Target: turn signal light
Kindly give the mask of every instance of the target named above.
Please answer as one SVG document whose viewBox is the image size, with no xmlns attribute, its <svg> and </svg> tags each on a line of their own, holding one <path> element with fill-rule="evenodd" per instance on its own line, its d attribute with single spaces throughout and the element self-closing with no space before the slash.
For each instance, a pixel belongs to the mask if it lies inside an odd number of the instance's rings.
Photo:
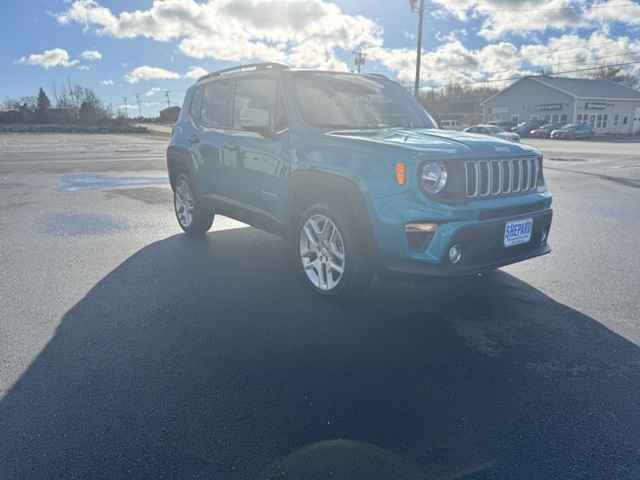
<svg viewBox="0 0 640 480">
<path fill-rule="evenodd" d="M 437 230 L 437 223 L 409 223 L 405 225 L 405 232 L 410 249 L 417 252 L 424 251 L 428 248 Z"/>
<path fill-rule="evenodd" d="M 395 166 L 395 172 L 396 182 L 400 185 L 405 185 L 407 180 L 406 173 L 406 164 L 402 162 L 398 162 Z"/>
<path fill-rule="evenodd" d="M 425 233 L 435 233 L 437 229 L 437 223 L 409 223 L 405 225 L 405 232 L 410 233 L 416 233 L 420 232 Z"/>
</svg>

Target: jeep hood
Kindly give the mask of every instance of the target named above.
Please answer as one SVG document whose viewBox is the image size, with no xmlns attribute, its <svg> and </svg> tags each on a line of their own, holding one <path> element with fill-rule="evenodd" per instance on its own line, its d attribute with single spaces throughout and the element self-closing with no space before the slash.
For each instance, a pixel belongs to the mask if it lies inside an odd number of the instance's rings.
<svg viewBox="0 0 640 480">
<path fill-rule="evenodd" d="M 535 148 L 488 136 L 447 130 L 431 129 L 386 128 L 388 129 L 356 130 L 345 130 L 329 132 L 324 134 L 333 138 L 363 143 L 368 143 L 408 149 L 420 153 L 428 153 L 440 157 L 491 157 L 532 155 L 539 153 Z"/>
</svg>

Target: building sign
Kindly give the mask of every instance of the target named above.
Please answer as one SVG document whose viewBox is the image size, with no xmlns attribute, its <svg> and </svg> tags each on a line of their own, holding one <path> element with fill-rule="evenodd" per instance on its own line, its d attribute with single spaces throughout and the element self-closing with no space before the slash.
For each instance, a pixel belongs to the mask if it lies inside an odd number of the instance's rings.
<svg viewBox="0 0 640 480">
<path fill-rule="evenodd" d="M 541 104 L 536 107 L 538 111 L 549 111 L 560 110 L 564 109 L 562 104 Z"/>
<path fill-rule="evenodd" d="M 607 108 L 609 104 L 602 102 L 587 102 L 585 105 L 585 109 L 588 110 L 603 110 Z"/>
</svg>

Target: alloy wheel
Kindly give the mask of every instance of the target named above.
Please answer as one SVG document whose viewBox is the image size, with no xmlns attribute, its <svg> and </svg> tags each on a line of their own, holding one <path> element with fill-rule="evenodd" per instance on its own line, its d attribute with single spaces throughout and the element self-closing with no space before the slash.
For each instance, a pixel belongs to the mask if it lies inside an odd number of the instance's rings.
<svg viewBox="0 0 640 480">
<path fill-rule="evenodd" d="M 194 197 L 188 181 L 183 177 L 178 180 L 175 191 L 174 197 L 175 209 L 177 218 L 183 228 L 188 229 L 191 225 L 193 221 L 194 211 L 195 210 Z"/>
<path fill-rule="evenodd" d="M 336 288 L 343 278 L 345 270 L 345 251 L 343 237 L 338 227 L 328 216 L 321 214 L 314 214 L 306 220 L 300 232 L 299 250 L 302 266 L 309 281 L 318 289 L 324 291 L 330 291 Z"/>
</svg>

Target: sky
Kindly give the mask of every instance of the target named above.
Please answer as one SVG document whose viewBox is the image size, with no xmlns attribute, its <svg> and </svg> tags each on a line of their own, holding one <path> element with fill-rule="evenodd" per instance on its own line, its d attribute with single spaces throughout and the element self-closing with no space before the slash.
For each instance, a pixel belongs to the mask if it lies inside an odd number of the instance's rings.
<svg viewBox="0 0 640 480">
<path fill-rule="evenodd" d="M 139 97 L 144 115 L 154 115 L 169 103 L 180 105 L 187 87 L 205 72 L 256 61 L 275 61 L 302 67 L 353 71 L 353 51 L 366 53 L 365 71 L 384 74 L 410 85 L 415 74 L 417 16 L 405 0 L 4 0 L 1 9 L 4 22 L 0 47 L 0 100 L 35 94 L 41 86 L 50 94 L 67 82 L 92 88 L 108 105 L 121 110 L 126 96 L 131 115 L 137 114 Z M 423 88 L 436 88 L 452 82 L 473 86 L 503 86 L 513 77 L 542 71 L 569 72 L 599 65 L 629 63 L 624 69 L 640 75 L 640 0 L 425 0 L 422 81 Z M 566 74 L 579 77 L 583 71 Z"/>
</svg>

